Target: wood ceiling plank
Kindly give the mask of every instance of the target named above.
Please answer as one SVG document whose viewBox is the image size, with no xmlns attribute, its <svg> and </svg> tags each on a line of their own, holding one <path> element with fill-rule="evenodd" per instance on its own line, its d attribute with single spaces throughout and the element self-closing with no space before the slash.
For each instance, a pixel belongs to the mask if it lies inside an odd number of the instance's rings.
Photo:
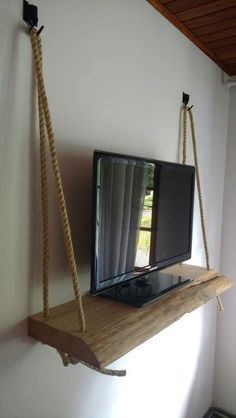
<svg viewBox="0 0 236 418">
<path fill-rule="evenodd" d="M 213 1 L 209 2 L 211 3 L 204 4 L 176 14 L 176 17 L 183 22 L 213 13 L 219 11 L 235 6 L 236 6 L 236 0 L 217 0 Z"/>
<path fill-rule="evenodd" d="M 236 7 L 231 7 L 228 9 L 223 10 L 211 14 L 199 17 L 200 18 L 195 18 L 185 21 L 185 25 L 191 30 L 212 24 L 224 21 L 226 19 L 228 19 L 236 17 Z"/>
<path fill-rule="evenodd" d="M 215 49 L 228 46 L 229 45 L 234 45 L 236 49 L 236 36 L 232 36 L 232 37 L 227 38 L 214 41 L 207 43 L 206 44 L 209 49 Z"/>
<path fill-rule="evenodd" d="M 235 58 L 236 60 L 236 49 L 235 45 L 230 45 L 220 48 L 213 49 L 213 51 L 216 57 L 217 57 L 222 61 L 229 58 Z"/>
<path fill-rule="evenodd" d="M 231 19 L 226 19 L 222 21 L 207 25 L 199 27 L 200 28 L 193 28 L 191 29 L 196 36 L 201 36 L 232 28 L 235 27 L 236 27 L 236 9 L 235 12 L 235 17 L 234 17 Z"/>
<path fill-rule="evenodd" d="M 199 38 L 203 43 L 207 43 L 218 40 L 231 37 L 234 36 L 236 36 L 236 26 L 235 28 L 231 28 L 221 31 L 216 32 L 211 34 L 203 35 L 205 36 L 200 36 Z"/>
<path fill-rule="evenodd" d="M 236 62 L 235 58 L 234 58 L 230 57 L 232 58 L 224 59 L 225 64 L 228 66 L 231 64 L 235 64 Z"/>
<path fill-rule="evenodd" d="M 166 6 L 172 13 L 176 13 L 188 10 L 193 7 L 208 3 L 209 3 L 209 0 L 175 0 L 171 2 L 166 4 Z"/>
<path fill-rule="evenodd" d="M 176 27 L 190 40 L 200 49 L 211 59 L 219 66 L 220 66 L 222 70 L 228 73 L 228 71 L 227 67 L 220 59 L 216 57 L 214 53 L 207 48 L 193 33 L 168 10 L 167 9 L 160 0 L 147 0 L 151 5 L 167 19 Z"/>
<path fill-rule="evenodd" d="M 233 64 L 229 65 L 229 75 L 232 76 L 236 75 L 236 62 L 235 60 L 235 64 Z"/>
</svg>

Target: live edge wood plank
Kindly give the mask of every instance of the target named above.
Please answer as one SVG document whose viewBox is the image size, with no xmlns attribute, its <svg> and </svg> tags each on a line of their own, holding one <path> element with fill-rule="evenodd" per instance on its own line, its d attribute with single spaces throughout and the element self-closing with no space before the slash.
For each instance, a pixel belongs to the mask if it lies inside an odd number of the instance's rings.
<svg viewBox="0 0 236 418">
<path fill-rule="evenodd" d="M 84 333 L 78 332 L 78 318 L 76 306 L 74 301 L 62 304 L 51 309 L 49 318 L 44 318 L 42 312 L 29 317 L 28 334 L 43 343 L 70 354 L 74 358 L 85 361 L 97 367 L 105 367 L 111 363 L 150 338 L 179 319 L 185 314 L 194 310 L 231 287 L 232 283 L 227 277 L 219 276 L 212 270 L 208 271 L 200 267 L 185 265 L 178 265 L 166 269 L 167 273 L 185 276 L 190 276 L 195 279 L 189 284 L 169 294 L 142 308 L 137 308 L 114 301 L 89 295 L 83 296 L 83 303 L 88 331 Z"/>
</svg>

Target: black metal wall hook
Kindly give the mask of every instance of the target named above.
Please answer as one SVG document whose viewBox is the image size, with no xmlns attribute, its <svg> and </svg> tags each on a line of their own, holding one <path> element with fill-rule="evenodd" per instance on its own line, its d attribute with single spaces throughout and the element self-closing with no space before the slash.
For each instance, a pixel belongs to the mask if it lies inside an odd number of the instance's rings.
<svg viewBox="0 0 236 418">
<path fill-rule="evenodd" d="M 38 22 L 38 10 L 37 6 L 30 4 L 25 0 L 23 0 L 23 20 L 30 26 L 30 30 L 31 29 L 36 26 L 37 26 Z"/>
<path fill-rule="evenodd" d="M 187 104 L 188 105 L 190 97 L 187 93 L 183 92 L 182 97 L 182 102 L 186 108 Z"/>
<path fill-rule="evenodd" d="M 23 19 L 29 26 L 29 31 L 30 31 L 35 27 L 37 27 L 38 23 L 38 9 L 36 5 L 30 4 L 25 0 L 23 0 Z M 42 25 L 37 32 L 37 35 L 38 37 L 44 28 L 44 26 Z"/>
<path fill-rule="evenodd" d="M 44 28 L 44 26 L 42 25 L 37 32 L 37 35 L 38 37 Z"/>
</svg>

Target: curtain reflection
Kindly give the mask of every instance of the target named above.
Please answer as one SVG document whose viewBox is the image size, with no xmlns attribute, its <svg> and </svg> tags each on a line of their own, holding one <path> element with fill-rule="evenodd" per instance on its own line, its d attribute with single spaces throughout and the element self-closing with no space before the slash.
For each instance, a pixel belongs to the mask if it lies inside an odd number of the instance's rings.
<svg viewBox="0 0 236 418">
<path fill-rule="evenodd" d="M 142 161 L 136 161 L 120 158 L 119 163 L 113 164 L 112 157 L 108 161 L 107 158 L 100 161 L 98 177 L 97 226 L 97 237 L 98 237 L 96 250 L 97 256 L 97 272 L 100 281 L 134 270 L 141 219 L 148 178 L 148 164 Z"/>
</svg>

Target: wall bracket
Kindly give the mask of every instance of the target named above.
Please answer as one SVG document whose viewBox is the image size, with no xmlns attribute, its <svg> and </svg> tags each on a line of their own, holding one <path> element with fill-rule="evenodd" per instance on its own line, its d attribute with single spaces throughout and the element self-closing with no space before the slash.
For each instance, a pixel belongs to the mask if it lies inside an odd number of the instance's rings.
<svg viewBox="0 0 236 418">
<path fill-rule="evenodd" d="M 182 97 L 182 102 L 185 107 L 188 105 L 190 97 L 187 93 L 183 92 Z"/>
<path fill-rule="evenodd" d="M 32 28 L 38 25 L 38 10 L 37 6 L 30 4 L 25 0 L 23 0 L 23 20 Z"/>
</svg>

